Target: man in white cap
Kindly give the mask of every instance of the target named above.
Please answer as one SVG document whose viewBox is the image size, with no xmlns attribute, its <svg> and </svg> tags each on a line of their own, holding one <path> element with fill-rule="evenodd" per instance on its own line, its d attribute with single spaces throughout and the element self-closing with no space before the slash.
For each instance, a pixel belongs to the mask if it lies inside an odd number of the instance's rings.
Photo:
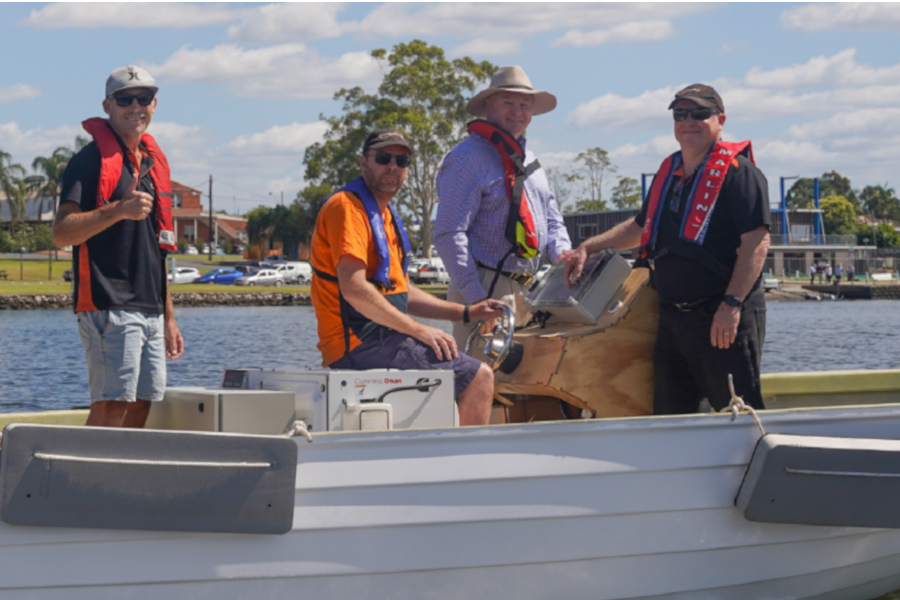
<svg viewBox="0 0 900 600">
<path fill-rule="evenodd" d="M 152 401 L 162 401 L 166 382 L 166 358 L 177 359 L 183 354 L 183 339 L 175 320 L 165 269 L 166 252 L 176 250 L 171 212 L 171 186 L 168 162 L 153 138 L 146 133 L 157 105 L 155 80 L 146 70 L 132 65 L 115 69 L 107 80 L 103 107 L 109 118 L 91 118 L 81 124 L 94 140 L 70 160 L 64 175 L 59 209 L 53 229 L 54 241 L 58 246 L 73 246 L 74 304 L 88 368 L 91 404 L 87 425 L 143 428 Z"/>
<path fill-rule="evenodd" d="M 523 69 L 518 66 L 503 66 L 494 74 L 489 87 L 472 98 L 466 107 L 468 114 L 485 119 L 469 123 L 470 136 L 447 154 L 437 178 L 439 201 L 435 229 L 435 244 L 451 278 L 447 300 L 472 305 L 495 297 L 514 309 L 517 323 L 522 323 L 527 313 L 521 301 L 542 261 L 559 262 L 572 248 L 563 219 L 544 173 L 533 152 L 526 150 L 523 134 L 534 116 L 552 111 L 557 105 L 556 97 L 545 91 L 535 91 Z M 454 336 L 462 348 L 469 331 L 469 323 L 454 324 Z"/>
</svg>

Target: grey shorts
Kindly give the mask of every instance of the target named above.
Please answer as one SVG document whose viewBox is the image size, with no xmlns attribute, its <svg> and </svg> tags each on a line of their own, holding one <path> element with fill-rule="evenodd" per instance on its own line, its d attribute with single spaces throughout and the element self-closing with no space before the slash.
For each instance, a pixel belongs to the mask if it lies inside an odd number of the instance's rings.
<svg viewBox="0 0 900 600">
<path fill-rule="evenodd" d="M 132 402 L 138 399 L 150 401 L 161 401 L 164 397 L 166 381 L 164 316 L 131 311 L 112 310 L 77 313 L 80 335 L 88 368 L 91 402 L 111 400 Z"/>
<path fill-rule="evenodd" d="M 379 328 L 363 340 L 362 344 L 337 361 L 331 364 L 328 368 L 363 370 L 384 368 L 429 370 L 433 369 L 450 370 L 454 371 L 454 383 L 455 397 L 459 397 L 476 375 L 482 363 L 459 350 L 458 357 L 445 361 L 439 361 L 432 348 L 411 337 L 383 327 Z"/>
</svg>

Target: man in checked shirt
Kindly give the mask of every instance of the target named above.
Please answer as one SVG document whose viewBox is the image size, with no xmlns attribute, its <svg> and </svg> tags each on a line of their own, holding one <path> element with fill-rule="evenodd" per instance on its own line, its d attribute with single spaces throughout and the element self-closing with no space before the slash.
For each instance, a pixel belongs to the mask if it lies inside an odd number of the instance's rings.
<svg viewBox="0 0 900 600">
<path fill-rule="evenodd" d="M 534 153 L 526 149 L 523 134 L 534 116 L 552 111 L 556 106 L 556 97 L 546 91 L 534 91 L 529 79 L 519 65 L 499 68 L 492 78 L 489 88 L 474 96 L 466 107 L 469 114 L 486 119 L 487 123 L 509 135 L 523 152 L 525 171 L 524 193 L 534 222 L 537 255 L 530 259 L 516 256 L 513 245 L 504 235 L 510 210 L 510 193 L 506 187 L 503 151 L 481 135 L 474 132 L 447 155 L 437 178 L 439 201 L 435 227 L 435 244 L 451 279 L 447 301 L 473 305 L 494 297 L 513 308 L 517 323 L 524 323 L 528 315 L 522 299 L 544 257 L 555 263 L 568 255 L 572 247 L 562 217 L 543 170 L 538 165 Z M 454 337 L 462 348 L 469 331 L 468 323 L 454 325 Z"/>
</svg>

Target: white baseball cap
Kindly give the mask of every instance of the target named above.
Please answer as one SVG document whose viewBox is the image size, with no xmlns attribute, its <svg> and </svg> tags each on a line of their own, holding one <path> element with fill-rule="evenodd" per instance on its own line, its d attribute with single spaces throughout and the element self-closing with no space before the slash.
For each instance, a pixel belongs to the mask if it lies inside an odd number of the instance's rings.
<svg viewBox="0 0 900 600">
<path fill-rule="evenodd" d="M 118 68 L 111 73 L 106 83 L 106 97 L 108 98 L 118 91 L 131 88 L 147 88 L 157 92 L 158 88 L 153 77 L 144 69 L 138 66 L 132 65 Z"/>
</svg>

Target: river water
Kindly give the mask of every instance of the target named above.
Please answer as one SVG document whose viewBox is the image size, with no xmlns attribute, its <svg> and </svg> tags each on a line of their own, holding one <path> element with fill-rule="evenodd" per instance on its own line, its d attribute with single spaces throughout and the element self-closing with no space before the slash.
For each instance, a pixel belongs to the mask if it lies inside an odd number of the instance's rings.
<svg viewBox="0 0 900 600">
<path fill-rule="evenodd" d="M 900 368 L 900 303 L 889 301 L 839 302 L 771 302 L 768 306 L 767 333 L 762 366 L 764 372 L 823 370 Z M 218 385 L 225 367 L 319 368 L 320 356 L 316 346 L 316 321 L 311 307 L 216 307 L 177 309 L 178 322 L 186 341 L 185 357 L 169 363 L 168 385 Z M 86 369 L 75 317 L 70 311 L 2 311 L 0 315 L 0 412 L 71 408 L 89 405 Z"/>
</svg>

